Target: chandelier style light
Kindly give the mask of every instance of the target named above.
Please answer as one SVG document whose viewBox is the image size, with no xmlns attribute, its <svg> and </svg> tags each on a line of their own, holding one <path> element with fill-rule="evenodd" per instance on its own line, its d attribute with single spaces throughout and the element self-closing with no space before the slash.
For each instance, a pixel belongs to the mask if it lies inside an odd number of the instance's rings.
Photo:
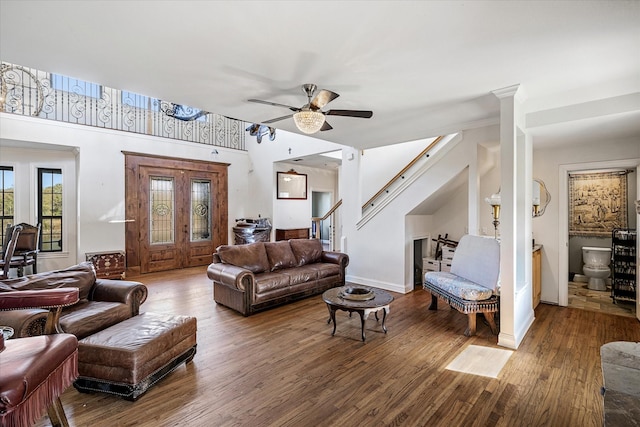
<svg viewBox="0 0 640 427">
<path fill-rule="evenodd" d="M 321 112 L 309 110 L 301 110 L 293 115 L 294 121 L 298 129 L 302 132 L 306 134 L 313 134 L 317 132 L 321 129 L 324 124 L 325 120 L 325 116 Z"/>
</svg>

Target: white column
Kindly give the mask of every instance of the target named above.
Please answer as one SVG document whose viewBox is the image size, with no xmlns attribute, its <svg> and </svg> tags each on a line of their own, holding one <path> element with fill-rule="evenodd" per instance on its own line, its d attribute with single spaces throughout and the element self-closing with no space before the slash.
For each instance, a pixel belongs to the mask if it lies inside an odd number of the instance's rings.
<svg viewBox="0 0 640 427">
<path fill-rule="evenodd" d="M 480 217 L 479 211 L 480 195 L 479 197 L 480 189 L 480 176 L 478 172 L 478 155 L 479 145 L 475 145 L 475 150 L 473 158 L 470 160 L 468 170 L 468 219 L 467 234 L 480 235 L 479 217 Z"/>
<path fill-rule="evenodd" d="M 500 99 L 501 201 L 500 227 L 501 243 L 501 272 L 500 333 L 498 339 L 498 345 L 516 349 L 519 345 L 533 321 L 531 270 L 532 247 L 531 242 L 531 210 L 532 176 L 531 172 L 532 158 L 531 141 L 524 133 L 524 117 L 521 105 L 522 95 L 519 84 L 492 92 Z"/>
</svg>

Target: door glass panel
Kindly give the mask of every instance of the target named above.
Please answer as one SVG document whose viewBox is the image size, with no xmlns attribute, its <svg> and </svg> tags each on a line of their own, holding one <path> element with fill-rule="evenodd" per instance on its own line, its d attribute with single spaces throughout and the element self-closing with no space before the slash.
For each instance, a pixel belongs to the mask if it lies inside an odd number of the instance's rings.
<svg viewBox="0 0 640 427">
<path fill-rule="evenodd" d="M 175 216 L 174 201 L 175 197 L 174 190 L 174 182 L 173 178 L 167 177 L 151 177 L 150 186 L 150 244 L 159 244 L 174 243 L 174 226 Z"/>
<path fill-rule="evenodd" d="M 190 214 L 191 222 L 191 241 L 211 240 L 211 215 L 210 211 L 211 193 L 211 182 L 208 180 L 191 180 L 191 210 Z"/>
</svg>

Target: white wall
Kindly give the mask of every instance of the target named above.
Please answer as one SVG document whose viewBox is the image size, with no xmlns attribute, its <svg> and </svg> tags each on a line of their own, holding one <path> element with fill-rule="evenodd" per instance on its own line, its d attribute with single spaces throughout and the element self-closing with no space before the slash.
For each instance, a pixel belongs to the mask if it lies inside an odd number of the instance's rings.
<svg viewBox="0 0 640 427">
<path fill-rule="evenodd" d="M 76 171 L 77 167 L 76 156 L 77 152 L 69 147 L 61 147 L 56 150 L 48 150 L 32 148 L 20 149 L 8 146 L 0 139 L 0 158 L 3 166 L 13 166 L 15 181 L 14 206 L 14 224 L 20 223 L 37 224 L 37 173 L 37 168 L 53 168 L 62 170 L 63 184 L 63 210 L 64 214 L 62 228 L 63 236 L 63 252 L 43 253 L 38 257 L 39 265 L 45 261 L 53 268 L 61 268 L 69 265 L 68 259 L 77 253 L 78 229 L 75 219 L 77 215 L 77 190 Z M 30 187 L 33 191 L 23 191 Z"/>
<path fill-rule="evenodd" d="M 401 170 L 421 152 L 428 147 L 435 138 L 429 138 L 415 141 L 363 150 L 362 151 L 360 178 L 361 192 L 363 198 L 360 203 L 363 204 L 373 196 Z"/>
<path fill-rule="evenodd" d="M 75 247 L 71 243 L 68 254 L 42 254 L 39 258 L 39 270 L 44 271 L 72 265 L 83 260 L 86 252 L 125 249 L 124 223 L 109 223 L 110 220 L 124 220 L 124 156 L 121 150 L 180 158 L 215 161 L 229 164 L 229 237 L 232 242 L 233 237 L 231 228 L 233 219 L 244 212 L 250 198 L 246 196 L 248 192 L 249 158 L 246 152 L 217 147 L 218 155 L 213 154 L 210 146 L 129 133 L 8 114 L 0 112 L 0 158 L 3 162 L 7 159 L 22 163 L 32 157 L 41 163 L 63 158 L 70 163 L 69 152 L 76 153 L 73 167 L 80 197 L 74 194 L 64 204 L 77 207 L 77 211 L 67 210 L 65 216 L 70 225 L 64 227 L 69 232 L 76 230 L 75 235 L 71 234 L 67 238 L 75 241 Z M 21 204 L 19 221 L 35 214 L 33 206 L 25 207 Z M 74 173 L 63 172 L 64 184 L 73 183 Z"/>
<path fill-rule="evenodd" d="M 295 200 L 277 199 L 275 191 L 273 194 L 273 219 L 272 223 L 274 230 L 277 228 L 311 228 L 312 206 L 311 192 L 316 191 L 322 191 L 333 192 L 335 200 L 339 199 L 337 176 L 337 170 L 321 169 L 303 166 L 299 164 L 295 164 L 280 162 L 274 164 L 274 179 L 272 188 L 276 188 L 275 180 L 276 172 L 285 172 L 293 168 L 297 172 L 303 174 L 307 174 L 307 183 L 308 187 L 306 200 Z"/>
<path fill-rule="evenodd" d="M 563 165 L 570 165 L 590 164 L 620 160 L 625 162 L 629 159 L 640 159 L 640 139 L 635 138 L 626 140 L 606 141 L 587 145 L 556 147 L 536 149 L 534 140 L 533 163 L 533 175 L 543 180 L 551 195 L 551 201 L 544 215 L 533 220 L 533 234 L 537 243 L 543 245 L 542 256 L 542 282 L 541 301 L 559 304 L 559 287 L 560 256 L 559 237 L 560 223 L 568 221 L 567 217 L 559 218 L 560 207 L 559 203 L 561 190 L 567 190 L 559 188 L 559 171 Z M 636 199 L 640 198 L 637 194 Z"/>
<path fill-rule="evenodd" d="M 342 173 L 344 178 L 340 183 L 344 201 L 343 228 L 346 239 L 346 251 L 350 257 L 350 263 L 347 273 L 347 280 L 403 293 L 413 290 L 412 272 L 413 260 L 413 241 L 415 237 L 430 234 L 432 228 L 437 226 L 435 220 L 426 215 L 417 215 L 411 218 L 404 217 L 443 185 L 454 178 L 466 168 L 478 141 L 465 135 L 445 156 L 445 160 L 433 162 L 428 172 L 419 177 L 387 206 L 359 229 L 357 224 L 361 216 L 361 206 L 359 202 L 357 186 L 344 184 L 358 177 L 359 155 L 351 162 L 343 162 Z M 467 221 L 465 208 L 464 218 L 460 217 L 463 229 Z M 421 219 L 425 220 L 423 226 L 418 225 Z"/>
<path fill-rule="evenodd" d="M 266 137 L 259 145 L 253 137 L 247 137 L 246 145 L 250 164 L 247 173 L 247 193 L 236 195 L 243 200 L 241 213 L 230 219 L 247 217 L 253 218 L 259 215 L 274 219 L 276 176 L 277 167 L 273 163 L 295 159 L 312 154 L 340 150 L 342 146 L 310 137 L 277 130 L 275 141 L 270 141 Z M 300 209 L 294 204 L 296 214 L 291 223 L 308 225 L 310 220 L 310 212 L 306 215 L 305 207 Z M 308 192 L 313 189 L 315 185 L 310 179 Z M 296 170 L 301 172 L 301 165 L 293 163 Z M 291 204 L 295 201 L 283 201 Z"/>
</svg>

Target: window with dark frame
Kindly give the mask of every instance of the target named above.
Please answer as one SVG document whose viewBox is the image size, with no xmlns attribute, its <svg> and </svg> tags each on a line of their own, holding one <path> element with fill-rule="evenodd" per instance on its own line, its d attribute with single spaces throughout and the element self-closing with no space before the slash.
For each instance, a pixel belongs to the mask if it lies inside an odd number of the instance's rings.
<svg viewBox="0 0 640 427">
<path fill-rule="evenodd" d="M 63 250 L 62 232 L 63 196 L 62 169 L 38 168 L 38 220 L 42 225 L 42 235 L 40 241 L 40 252 L 59 252 Z"/>
<path fill-rule="evenodd" d="M 4 166 L 0 166 L 0 194 L 2 203 L 0 207 L 0 235 L 1 237 L 0 242 L 2 242 L 4 247 L 6 226 L 13 224 L 14 218 L 14 201 L 15 187 L 14 172 L 12 167 Z"/>
</svg>

